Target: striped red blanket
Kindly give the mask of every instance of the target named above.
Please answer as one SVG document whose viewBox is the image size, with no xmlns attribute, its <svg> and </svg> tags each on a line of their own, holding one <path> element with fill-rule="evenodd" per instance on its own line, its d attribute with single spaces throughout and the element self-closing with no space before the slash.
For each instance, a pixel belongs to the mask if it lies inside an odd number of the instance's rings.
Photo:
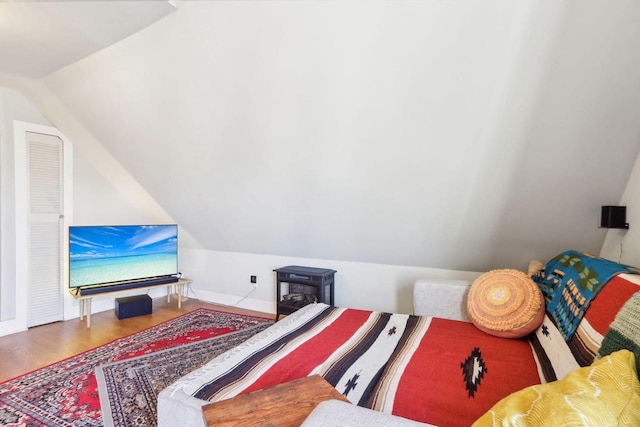
<svg viewBox="0 0 640 427">
<path fill-rule="evenodd" d="M 204 400 L 217 401 L 313 374 L 320 374 L 354 404 L 441 426 L 468 426 L 502 398 L 510 393 L 541 381 L 531 346 L 526 339 L 511 340 L 487 335 L 469 323 L 426 317 L 330 307 L 323 304 L 312 304 L 257 335 L 246 343 L 217 358 L 176 386 L 188 395 Z"/>
</svg>

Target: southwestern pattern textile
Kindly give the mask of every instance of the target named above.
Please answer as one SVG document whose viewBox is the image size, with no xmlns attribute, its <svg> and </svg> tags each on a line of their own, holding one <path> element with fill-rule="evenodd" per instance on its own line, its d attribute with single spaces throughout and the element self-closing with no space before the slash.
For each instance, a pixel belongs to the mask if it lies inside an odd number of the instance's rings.
<svg viewBox="0 0 640 427">
<path fill-rule="evenodd" d="M 541 382 L 531 346 L 526 339 L 507 340 L 486 334 L 474 327 L 472 323 L 402 314 L 394 314 L 332 307 L 320 303 L 309 305 L 196 371 L 164 390 L 159 397 L 159 416 L 180 410 L 182 414 L 204 400 L 216 401 L 318 373 L 354 404 L 437 425 L 468 426 L 506 394 Z M 193 404 L 183 404 L 187 398 L 193 399 Z M 175 409 L 171 409 L 172 399 L 177 399 Z M 464 413 L 459 412 L 462 401 L 465 409 Z"/>
<path fill-rule="evenodd" d="M 253 333 L 260 331 L 259 325 L 266 327 L 274 323 L 271 320 L 203 309 L 197 309 L 180 317 L 69 358 L 0 384 L 0 425 L 11 426 L 100 426 L 104 425 L 99 400 L 95 369 L 103 365 L 133 358 L 176 347 L 251 328 Z M 233 340 L 223 349 L 213 346 L 210 358 L 238 343 Z M 141 425 L 155 425 L 155 419 L 137 418 Z M 196 368 L 184 366 L 184 371 Z M 141 412 L 150 410 L 142 408 Z M 136 408 L 129 407 L 132 412 Z"/>
<path fill-rule="evenodd" d="M 640 270 L 634 267 L 623 265 L 585 253 L 573 250 L 569 250 L 560 254 L 548 262 L 544 269 L 535 274 L 532 278 L 540 286 L 546 301 L 546 311 L 550 313 L 560 332 L 566 340 L 570 340 L 591 302 L 606 283 L 614 276 L 621 273 L 640 274 Z"/>
</svg>

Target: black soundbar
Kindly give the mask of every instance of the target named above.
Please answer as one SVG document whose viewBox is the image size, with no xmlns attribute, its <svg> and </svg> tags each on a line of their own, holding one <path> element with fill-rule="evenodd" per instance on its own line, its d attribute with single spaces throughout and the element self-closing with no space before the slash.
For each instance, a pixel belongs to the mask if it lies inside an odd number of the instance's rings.
<svg viewBox="0 0 640 427">
<path fill-rule="evenodd" d="M 175 276 L 168 276 L 139 281 L 118 283 L 95 286 L 77 288 L 75 295 L 80 295 L 80 296 L 96 294 L 131 289 L 171 283 L 179 281 L 179 278 Z"/>
</svg>

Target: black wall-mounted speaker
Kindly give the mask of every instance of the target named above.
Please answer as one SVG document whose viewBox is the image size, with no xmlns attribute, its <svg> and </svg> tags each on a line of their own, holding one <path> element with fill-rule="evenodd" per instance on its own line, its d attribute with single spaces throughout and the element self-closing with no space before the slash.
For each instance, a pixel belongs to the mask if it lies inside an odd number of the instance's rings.
<svg viewBox="0 0 640 427">
<path fill-rule="evenodd" d="M 601 219 L 601 227 L 605 228 L 609 228 L 628 229 L 629 225 L 626 221 L 626 206 L 602 206 Z"/>
</svg>

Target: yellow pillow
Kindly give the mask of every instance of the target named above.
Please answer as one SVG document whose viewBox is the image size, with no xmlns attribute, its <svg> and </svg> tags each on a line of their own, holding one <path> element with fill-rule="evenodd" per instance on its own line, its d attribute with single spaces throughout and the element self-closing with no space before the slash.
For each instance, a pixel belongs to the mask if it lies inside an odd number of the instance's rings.
<svg viewBox="0 0 640 427">
<path fill-rule="evenodd" d="M 593 426 L 640 425 L 640 384 L 636 373 L 634 354 L 627 350 L 620 350 L 586 367 L 577 369 L 566 375 L 564 379 L 546 384 L 532 386 L 511 394 L 503 399 L 474 423 L 472 427 L 489 426 L 562 426 L 570 425 Z"/>
</svg>

